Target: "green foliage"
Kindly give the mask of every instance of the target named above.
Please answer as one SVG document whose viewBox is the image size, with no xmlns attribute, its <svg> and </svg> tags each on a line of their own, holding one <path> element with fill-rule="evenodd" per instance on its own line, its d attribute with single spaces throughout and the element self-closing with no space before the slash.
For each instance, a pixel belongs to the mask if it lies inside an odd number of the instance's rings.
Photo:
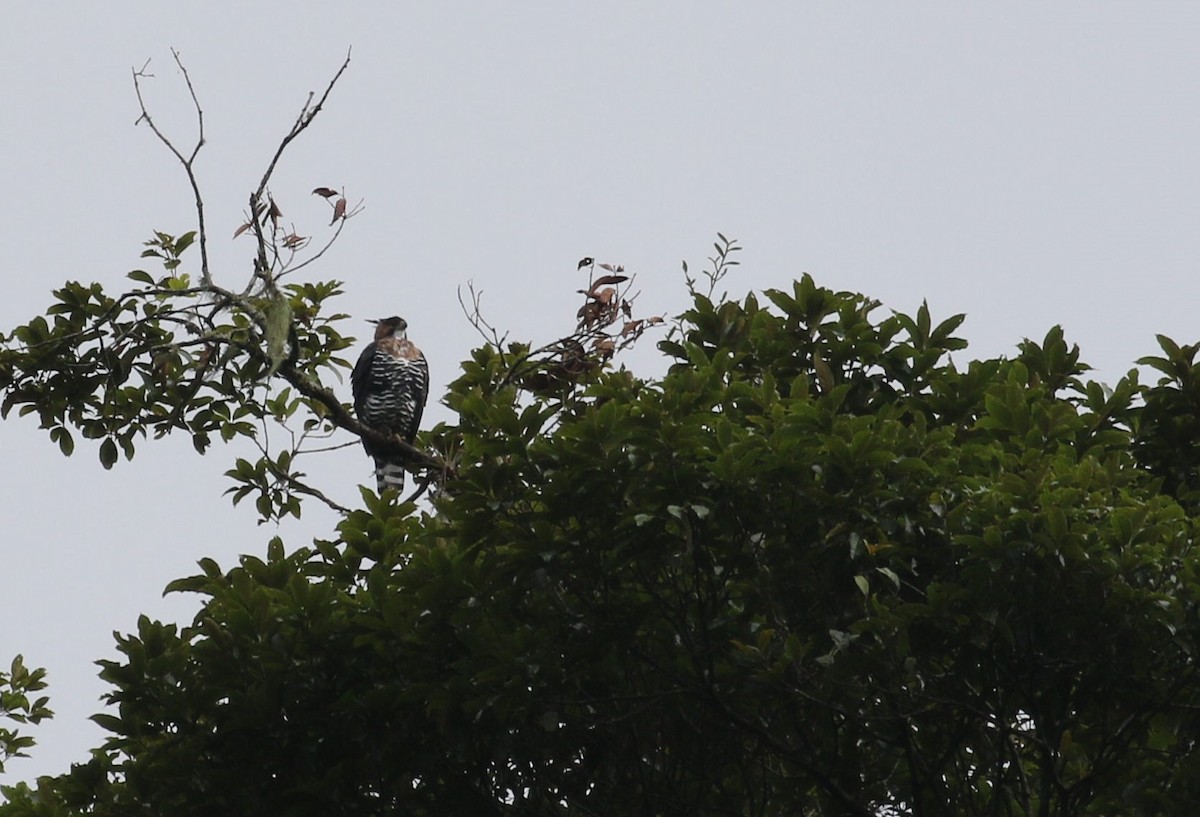
<svg viewBox="0 0 1200 817">
<path fill-rule="evenodd" d="M 277 284 L 278 278 L 265 278 L 241 294 L 226 290 L 201 275 L 199 282 L 183 269 L 184 254 L 197 236 L 193 231 L 177 237 L 157 230 L 142 255 L 162 261 L 161 276 L 137 269 L 127 276 L 138 286 L 113 298 L 98 284 L 68 283 L 54 292 L 55 301 L 41 317 L 15 329 L 0 347 L 0 416 L 35 414 L 65 456 L 75 452 L 76 436 L 99 441 L 98 456 L 105 469 L 134 456 L 139 440 L 179 432 L 189 435 L 197 452 L 204 453 L 216 437 L 226 442 L 239 438 L 251 441 L 262 455 L 251 467 L 230 470 L 235 501 L 252 492 L 263 520 L 300 513 L 299 495 L 320 493 L 306 485 L 291 464 L 306 438 L 327 434 L 334 428 L 339 402 L 321 386 L 322 377 L 350 368 L 340 355 L 354 340 L 341 335 L 336 326 L 348 316 L 329 311 L 329 300 L 342 293 L 339 282 Z M 267 423 L 282 424 L 292 445 L 282 450 L 268 448 Z"/>
<path fill-rule="evenodd" d="M 476 349 L 445 398 L 458 420 L 427 435 L 455 472 L 429 509 L 383 501 L 364 489 L 364 508 L 345 515 L 336 538 L 288 553 L 279 540 L 227 572 L 209 560 L 169 590 L 202 594 L 205 606 L 183 629 L 144 619 L 117 643 L 121 660 L 102 662 L 111 708 L 97 719 L 111 734 L 89 761 L 60 777 L 6 789 L 2 817 L 61 814 L 873 815 L 886 813 L 1191 815 L 1200 797 L 1197 571 L 1193 501 L 1199 457 L 1191 446 L 1195 349 L 1162 342 L 1167 357 L 1144 360 L 1165 378 L 1146 390 L 1133 372 L 1110 389 L 1092 381 L 1058 326 L 1011 358 L 955 363 L 962 315 L 935 322 L 928 307 L 876 320 L 874 300 L 820 287 L 806 275 L 788 290 L 714 301 L 712 292 L 735 244 L 724 242 L 708 281 L 661 345 L 672 366 L 651 381 L 610 366 L 547 393 L 513 372 L 530 357 L 526 344 Z M 245 494 L 269 489 L 270 467 L 241 460 L 232 473 Z M 280 391 L 256 411 L 286 416 L 298 398 Z M 318 340 L 304 355 L 320 361 Z"/>
<path fill-rule="evenodd" d="M 46 689 L 45 669 L 29 669 L 24 665 L 23 656 L 17 655 L 11 662 L 8 672 L 0 671 L 0 720 L 21 724 L 38 724 L 41 720 L 50 718 L 53 714 L 47 705 L 50 698 L 43 696 L 31 699 L 30 694 Z M 33 738 L 16 730 L 0 725 L 0 773 L 4 772 L 4 762 L 10 758 L 26 756 L 26 750 L 34 745 Z"/>
<path fill-rule="evenodd" d="M 1200 510 L 1200 473 L 1196 470 L 1200 459 L 1200 362 L 1195 361 L 1200 344 L 1179 345 L 1166 336 L 1158 335 L 1157 340 L 1164 355 L 1142 357 L 1138 363 L 1156 370 L 1161 376 L 1156 385 L 1146 388 L 1143 393 L 1144 404 L 1136 414 L 1133 426 L 1137 429 L 1136 452 L 1144 466 L 1163 480 L 1165 490 L 1177 496 L 1190 511 Z"/>
</svg>

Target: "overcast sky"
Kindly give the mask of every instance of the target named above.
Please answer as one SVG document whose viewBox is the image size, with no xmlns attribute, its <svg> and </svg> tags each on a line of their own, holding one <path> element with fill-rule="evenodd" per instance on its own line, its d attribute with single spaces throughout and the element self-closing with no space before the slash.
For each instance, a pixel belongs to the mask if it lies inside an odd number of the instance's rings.
<svg viewBox="0 0 1200 817">
<path fill-rule="evenodd" d="M 250 240 L 230 241 L 249 193 L 309 91 L 322 90 L 352 45 L 352 63 L 323 113 L 287 153 L 271 187 L 287 221 L 321 236 L 329 208 L 309 190 L 334 185 L 366 206 L 311 276 L 346 281 L 340 309 L 358 319 L 400 313 L 429 358 L 433 382 L 426 426 L 449 417 L 436 400 L 477 338 L 458 310 L 456 287 L 475 280 L 491 320 L 518 338 L 547 342 L 572 328 L 580 256 L 621 264 L 638 275 L 643 313 L 677 313 L 685 304 L 679 261 L 702 267 L 717 231 L 742 240 L 742 266 L 728 282 L 731 292 L 787 286 L 805 270 L 824 286 L 865 292 L 904 312 L 927 300 L 936 318 L 966 311 L 967 356 L 996 356 L 1060 323 L 1107 383 L 1155 348 L 1154 333 L 1195 341 L 1200 203 L 1200 5 L 1192 3 L 493 3 L 92 3 L 6 3 L 0 38 L 0 166 L 6 201 L 0 225 L 0 332 L 27 321 L 50 304 L 50 290 L 68 279 L 98 281 L 119 292 L 152 229 L 182 234 L 195 223 L 181 169 L 137 120 L 130 71 L 151 59 L 145 97 L 159 124 L 184 145 L 195 135 L 190 103 L 168 49 L 180 50 L 204 107 L 208 142 L 196 166 L 207 204 L 215 276 L 240 283 L 250 267 Z M 183 438 L 145 446 L 135 461 L 104 472 L 91 445 L 65 460 L 29 417 L 0 423 L 0 510 L 6 522 L 0 561 L 0 663 L 17 653 L 49 670 L 56 721 L 37 729 L 32 759 L 13 761 L 2 783 L 63 771 L 103 737 L 88 720 L 104 690 L 92 661 L 114 655 L 111 632 L 134 630 L 139 612 L 186 623 L 195 600 L 160 597 L 163 586 L 209 555 L 229 567 L 240 553 L 262 554 L 273 531 L 221 496 L 234 452 L 219 447 L 200 459 Z M 348 504 L 371 474 L 362 452 L 350 449 L 310 459 L 305 468 L 320 487 Z M 278 529 L 292 547 L 331 533 L 332 517 L 310 505 L 302 522 Z M 654 371 L 651 343 L 635 361 Z"/>
</svg>

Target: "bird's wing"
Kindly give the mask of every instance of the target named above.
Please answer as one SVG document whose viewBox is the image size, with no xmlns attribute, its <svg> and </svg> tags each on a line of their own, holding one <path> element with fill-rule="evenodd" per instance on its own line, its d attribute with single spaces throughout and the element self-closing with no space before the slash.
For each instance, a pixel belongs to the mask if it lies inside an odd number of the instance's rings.
<svg viewBox="0 0 1200 817">
<path fill-rule="evenodd" d="M 376 349 L 376 345 L 373 341 L 365 347 L 351 373 L 351 384 L 355 411 L 361 421 L 362 407 L 370 387 L 372 364 Z"/>
<path fill-rule="evenodd" d="M 418 372 L 419 393 L 415 397 L 411 432 L 408 436 L 411 441 L 419 429 L 424 409 L 427 401 L 429 388 L 429 371 L 427 361 L 423 353 L 413 362 Z"/>
</svg>

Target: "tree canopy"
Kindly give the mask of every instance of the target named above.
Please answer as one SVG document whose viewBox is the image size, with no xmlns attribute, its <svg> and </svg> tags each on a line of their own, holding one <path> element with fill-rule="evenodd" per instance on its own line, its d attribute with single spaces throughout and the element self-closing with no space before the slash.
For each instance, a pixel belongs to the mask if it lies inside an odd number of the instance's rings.
<svg viewBox="0 0 1200 817">
<path fill-rule="evenodd" d="M 1084 379 L 1086 368 L 1057 327 L 1010 358 L 953 363 L 962 315 L 934 323 L 927 309 L 875 319 L 875 301 L 820 287 L 806 275 L 789 290 L 721 302 L 698 292 L 660 347 L 673 363 L 662 378 L 640 378 L 621 368 L 594 369 L 552 394 L 527 389 L 513 372 L 528 346 L 476 349 L 445 397 L 458 419 L 423 435 L 431 451 L 455 451 L 455 473 L 428 509 L 364 494 L 331 539 L 288 551 L 280 541 L 228 571 L 209 561 L 170 589 L 204 595 L 204 608 L 188 627 L 142 619 L 103 669 L 114 711 L 96 717 L 113 734 L 88 762 L 31 790 L 10 786 L 3 814 L 255 813 L 692 814 L 1188 814 L 1197 802 L 1196 560 L 1193 547 L 1195 462 L 1175 440 L 1194 421 L 1192 349 L 1163 340 L 1162 383 L 1144 389 L 1132 374 L 1110 389 Z"/>
<path fill-rule="evenodd" d="M 1059 326 L 1005 358 L 969 360 L 959 316 L 888 313 L 867 296 L 823 287 L 806 274 L 789 287 L 733 299 L 713 295 L 732 267 L 736 244 L 721 237 L 704 280 L 687 277 L 688 307 L 664 325 L 665 375 L 641 377 L 613 356 L 651 323 L 633 320 L 622 269 L 589 279 L 574 336 L 542 345 L 497 336 L 474 350 L 443 398 L 455 418 L 421 434 L 408 456 L 435 489 L 423 504 L 367 490 L 327 539 L 292 548 L 278 539 L 233 567 L 208 560 L 168 589 L 202 596 L 202 610 L 185 626 L 142 618 L 101 668 L 111 706 L 95 718 L 110 734 L 87 761 L 58 776 L 5 787 L 0 816 L 172 814 L 653 815 L 1193 815 L 1200 800 L 1196 515 L 1200 490 L 1198 347 L 1159 338 L 1162 355 L 1138 361 L 1160 376 L 1145 386 L 1134 370 L 1111 388 L 1095 382 Z M 277 282 L 295 268 L 268 252 L 246 292 L 218 291 L 204 272 L 197 288 L 176 269 L 193 240 L 159 233 L 151 245 L 167 273 L 133 278 L 144 288 L 113 298 L 97 286 L 65 285 L 48 314 L 8 334 L 0 359 L 4 408 L 34 412 L 68 455 L 76 433 L 103 440 L 98 453 L 109 465 L 149 431 L 183 430 L 204 450 L 209 436 L 253 437 L 257 421 L 307 416 L 305 428 L 366 433 L 320 380 L 347 345 L 328 306 L 337 282 Z M 235 499 L 254 492 L 266 518 L 324 499 L 277 451 L 234 466 Z M 260 190 L 247 222 L 262 251 L 287 244 L 267 230 L 275 204 Z M 1 714 L 45 709 L 3 690 Z M 41 684 L 18 663 L 0 685 Z"/>
</svg>

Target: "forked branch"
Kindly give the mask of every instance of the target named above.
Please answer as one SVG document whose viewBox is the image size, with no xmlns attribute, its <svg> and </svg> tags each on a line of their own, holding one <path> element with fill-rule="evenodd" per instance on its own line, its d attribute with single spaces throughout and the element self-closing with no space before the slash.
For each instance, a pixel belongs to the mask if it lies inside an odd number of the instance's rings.
<svg viewBox="0 0 1200 817">
<path fill-rule="evenodd" d="M 171 49 L 172 57 L 183 76 L 196 113 L 197 123 L 197 139 L 189 155 L 185 157 L 169 138 L 156 126 L 147 108 L 142 94 L 141 79 L 154 77 L 146 72 L 149 65 L 148 60 L 141 69 L 134 69 L 132 73 L 135 91 L 141 113 L 135 124 L 145 121 L 155 135 L 182 164 L 194 196 L 194 204 L 197 214 L 198 237 L 201 255 L 201 274 L 204 285 L 213 287 L 209 268 L 207 246 L 207 237 L 204 202 L 194 170 L 194 161 L 205 143 L 204 128 L 204 115 L 188 72 L 175 49 Z"/>
<path fill-rule="evenodd" d="M 167 334 L 163 351 L 187 356 L 186 348 L 200 347 L 205 350 L 181 402 L 169 415 L 174 425 L 204 436 L 208 430 L 197 430 L 195 402 L 205 385 L 229 397 L 230 390 L 214 381 L 223 373 L 212 369 L 213 349 L 225 349 L 253 360 L 252 370 L 260 373 L 241 399 L 255 400 L 254 393 L 273 375 L 287 382 L 321 421 L 370 441 L 376 448 L 394 451 L 414 468 L 438 480 L 449 472 L 448 465 L 398 438 L 363 426 L 336 395 L 322 384 L 317 371 L 345 362 L 331 356 L 346 343 L 328 324 L 343 316 L 316 317 L 321 326 L 312 325 L 322 299 L 336 293 L 337 282 L 325 282 L 330 286 L 317 296 L 310 284 L 287 285 L 285 292 L 278 281 L 286 273 L 291 273 L 319 259 L 340 235 L 347 219 L 362 210 L 362 203 L 348 209 L 344 193 L 321 186 L 313 192 L 325 198 L 332 208 L 332 236 L 317 250 L 297 262 L 297 252 L 307 248 L 311 239 L 281 225 L 282 212 L 269 191 L 271 180 L 289 145 L 312 124 L 350 63 L 350 51 L 320 95 L 310 93 L 296 118 L 275 149 L 256 188 L 250 193 L 247 221 L 233 236 L 251 230 L 256 240 L 253 273 L 240 293 L 215 284 L 209 265 L 204 201 L 195 171 L 195 160 L 205 143 L 204 115 L 192 82 L 177 50 L 170 54 L 184 77 L 196 116 L 197 138 L 188 150 L 181 150 L 154 120 L 143 98 L 143 80 L 152 77 L 146 66 L 132 71 L 140 112 L 138 123 L 144 122 L 183 167 L 193 194 L 198 222 L 195 236 L 201 248 L 200 284 L 191 285 L 175 271 L 179 254 L 187 243 L 172 243 L 172 237 L 161 233 L 149 253 L 164 260 L 170 276 L 154 283 L 144 272 L 139 279 L 152 285 L 132 295 L 156 298 L 193 298 L 182 306 L 154 307 L 160 320 L 178 314 L 193 337 L 184 341 Z M 311 487 L 292 479 L 290 471 L 279 481 L 320 500 L 339 511 L 345 510 Z M 265 420 L 269 413 L 286 426 L 287 417 L 275 411 L 256 410 L 252 414 Z M 304 314 L 302 326 L 293 313 L 293 302 Z M 271 447 L 264 432 L 262 446 Z M 226 354 L 223 365 L 233 365 Z"/>
</svg>

